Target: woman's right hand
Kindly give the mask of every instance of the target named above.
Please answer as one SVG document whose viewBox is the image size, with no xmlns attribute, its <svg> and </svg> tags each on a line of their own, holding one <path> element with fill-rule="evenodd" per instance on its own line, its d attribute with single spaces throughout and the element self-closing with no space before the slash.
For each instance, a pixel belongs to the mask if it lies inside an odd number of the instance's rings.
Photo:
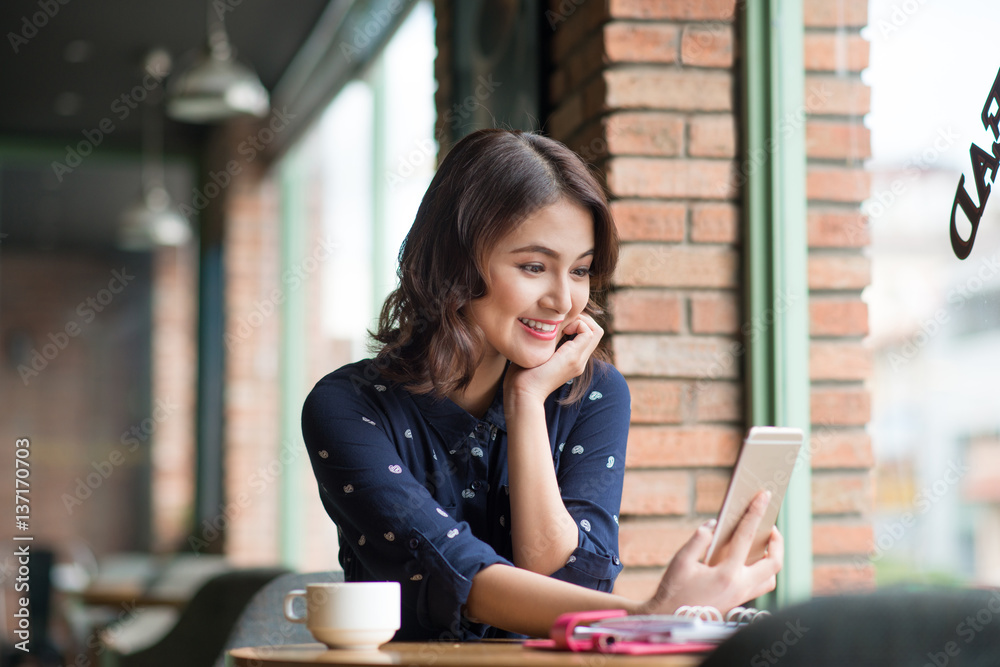
<svg viewBox="0 0 1000 667">
<path fill-rule="evenodd" d="M 783 539 L 776 527 L 772 529 L 765 557 L 751 565 L 746 565 L 753 539 L 770 499 L 770 493 L 760 492 L 754 499 L 737 526 L 730 541 L 720 549 L 722 557 L 715 565 L 709 566 L 703 562 L 712 538 L 713 522 L 702 525 L 672 559 L 655 595 L 643 606 L 640 613 L 671 614 L 681 605 L 711 605 L 723 612 L 773 590 L 776 584 L 776 575 L 783 565 L 784 548 Z"/>
</svg>

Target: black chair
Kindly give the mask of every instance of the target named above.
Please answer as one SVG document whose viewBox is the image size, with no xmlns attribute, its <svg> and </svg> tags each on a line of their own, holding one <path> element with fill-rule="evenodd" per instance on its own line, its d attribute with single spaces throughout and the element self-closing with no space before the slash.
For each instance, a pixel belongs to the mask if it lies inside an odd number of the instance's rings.
<svg viewBox="0 0 1000 667">
<path fill-rule="evenodd" d="M 219 655 L 240 615 L 254 595 L 269 582 L 289 571 L 283 568 L 259 568 L 229 571 L 212 577 L 198 590 L 180 614 L 172 628 L 155 644 L 129 653 L 110 646 L 101 664 L 115 664 L 119 667 L 173 667 L 177 665 L 188 667 L 211 667 Z"/>
<path fill-rule="evenodd" d="M 722 644 L 703 661 L 701 667 L 730 667 L 736 665 L 755 667 L 778 665 L 782 667 L 836 667 L 874 665 L 881 667 L 993 667 L 1000 664 L 1000 590 L 953 590 L 898 591 L 890 589 L 867 595 L 820 598 L 784 609 L 739 631 Z"/>
<path fill-rule="evenodd" d="M 269 582 L 257 592 L 241 614 L 215 663 L 215 667 L 225 667 L 225 653 L 232 649 L 253 646 L 280 646 L 292 644 L 311 643 L 316 641 L 303 623 L 291 623 L 284 617 L 283 606 L 285 595 L 292 590 L 305 588 L 307 584 L 340 582 L 344 580 L 342 571 L 328 571 L 301 574 L 297 573 L 284 574 Z"/>
</svg>

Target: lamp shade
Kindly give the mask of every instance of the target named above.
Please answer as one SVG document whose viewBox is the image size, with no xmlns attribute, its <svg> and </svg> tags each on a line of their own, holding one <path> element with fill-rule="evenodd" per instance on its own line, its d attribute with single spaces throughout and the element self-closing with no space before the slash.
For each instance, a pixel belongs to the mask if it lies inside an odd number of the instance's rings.
<svg viewBox="0 0 1000 667">
<path fill-rule="evenodd" d="M 206 124 L 245 114 L 263 116 L 269 111 L 269 93 L 252 71 L 229 57 L 220 57 L 214 50 L 203 54 L 191 68 L 174 76 L 168 85 L 166 111 L 171 118 L 184 122 Z"/>
<path fill-rule="evenodd" d="M 123 212 L 118 235 L 118 245 L 122 250 L 137 251 L 149 250 L 156 246 L 164 245 L 177 246 L 185 244 L 191 237 L 192 231 L 187 219 L 172 207 L 168 193 L 162 187 L 154 186 L 148 190 L 141 200 Z"/>
</svg>

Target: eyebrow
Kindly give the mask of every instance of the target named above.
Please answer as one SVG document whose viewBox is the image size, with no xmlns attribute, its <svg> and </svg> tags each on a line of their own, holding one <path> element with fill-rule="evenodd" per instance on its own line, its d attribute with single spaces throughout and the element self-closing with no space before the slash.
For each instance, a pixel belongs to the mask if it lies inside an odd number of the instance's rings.
<svg viewBox="0 0 1000 667">
<path fill-rule="evenodd" d="M 561 254 L 547 247 L 539 245 L 528 245 L 512 250 L 510 254 L 529 253 L 538 253 L 555 258 L 559 258 Z M 590 249 L 581 254 L 577 259 L 581 259 L 589 255 L 594 255 L 594 249 Z"/>
</svg>

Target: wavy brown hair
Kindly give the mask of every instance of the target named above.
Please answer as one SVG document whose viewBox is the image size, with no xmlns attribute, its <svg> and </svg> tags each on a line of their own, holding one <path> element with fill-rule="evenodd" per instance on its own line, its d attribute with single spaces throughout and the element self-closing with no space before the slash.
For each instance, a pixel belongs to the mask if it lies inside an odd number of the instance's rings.
<svg viewBox="0 0 1000 667">
<path fill-rule="evenodd" d="M 607 330 L 603 307 L 618 255 L 618 237 L 602 186 L 579 156 L 559 142 L 541 135 L 514 130 L 485 129 L 472 133 L 457 143 L 444 159 L 425 194 L 399 254 L 398 286 L 384 302 L 374 340 L 381 345 L 375 363 L 385 378 L 403 384 L 412 391 L 443 396 L 468 386 L 484 352 L 484 333 L 467 316 L 465 305 L 486 294 L 487 257 L 499 241 L 533 213 L 564 198 L 590 211 L 594 225 L 595 248 L 591 269 L 590 297 L 585 311 Z M 592 357 L 565 402 L 570 403 L 581 399 L 591 381 L 594 366 Z M 593 356 L 607 362 L 611 359 L 603 340 Z"/>
</svg>

